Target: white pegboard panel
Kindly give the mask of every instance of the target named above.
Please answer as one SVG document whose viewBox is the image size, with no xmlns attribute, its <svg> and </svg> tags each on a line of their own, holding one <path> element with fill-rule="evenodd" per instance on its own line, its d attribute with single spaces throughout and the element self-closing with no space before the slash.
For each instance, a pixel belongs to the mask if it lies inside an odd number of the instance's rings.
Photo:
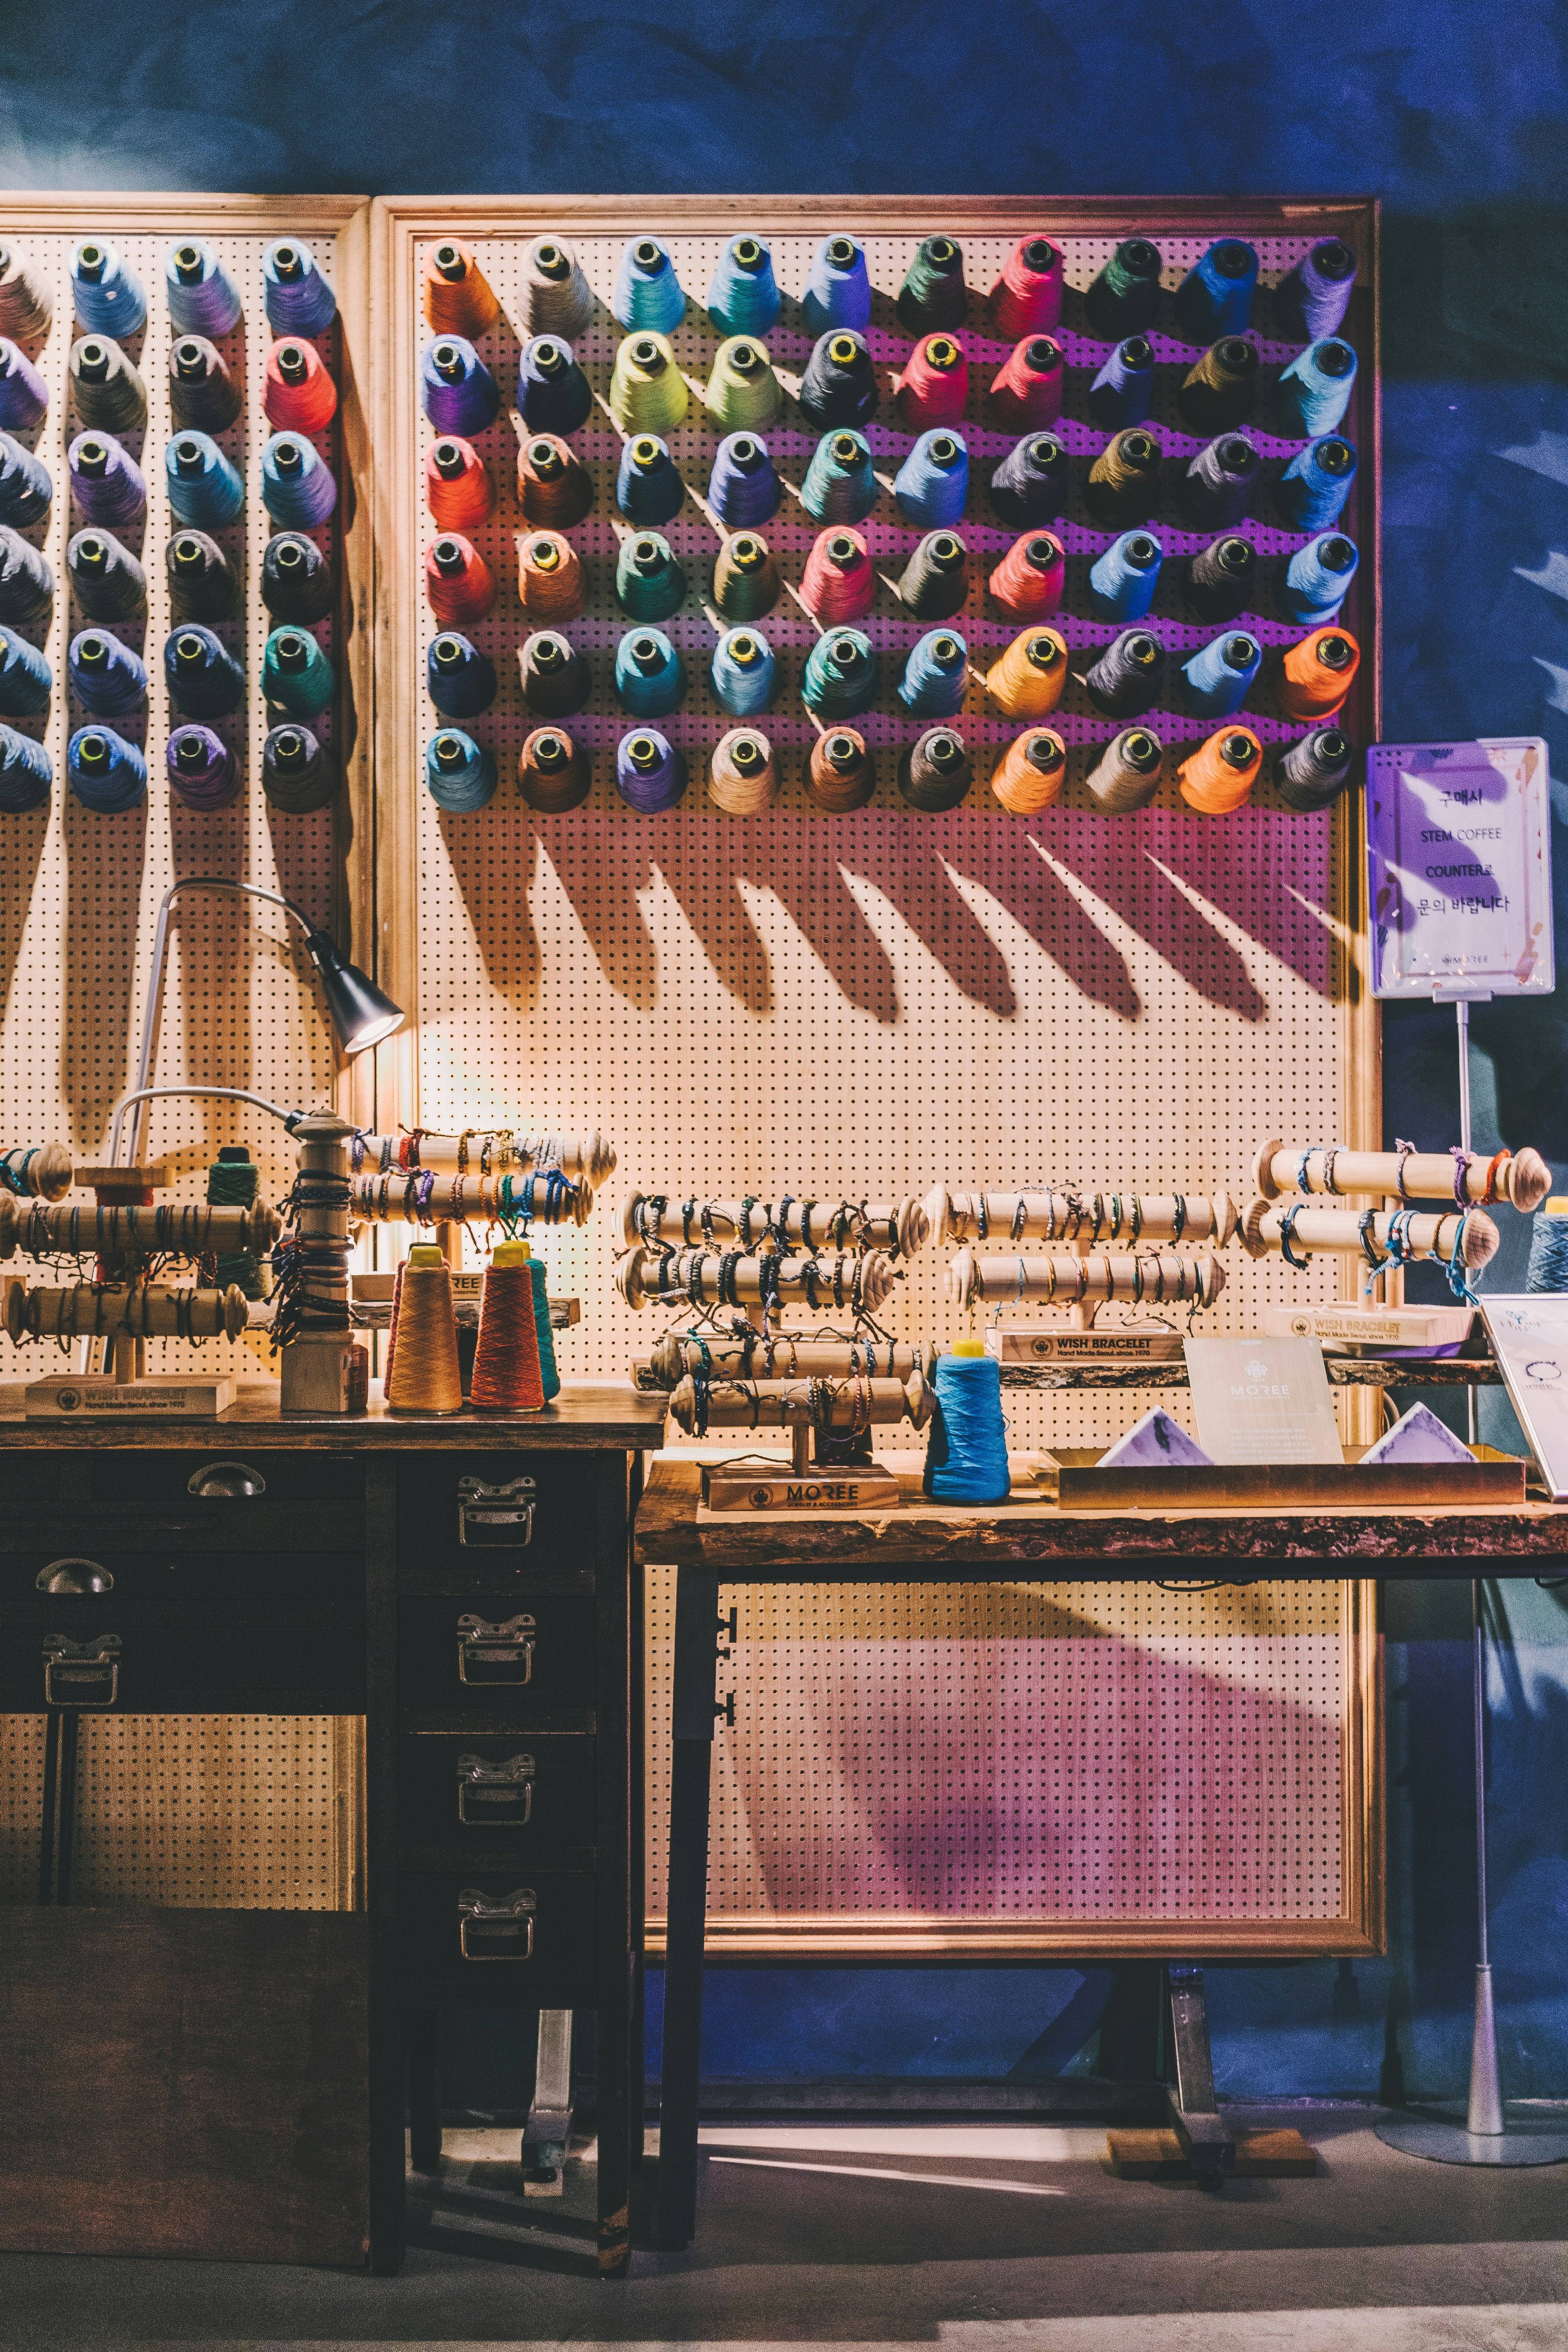
<svg viewBox="0 0 1568 2352">
<path fill-rule="evenodd" d="M 740 1618 L 722 1686 L 736 1690 L 735 1726 L 716 1734 L 709 1910 L 715 1948 L 736 1928 L 798 1949 L 812 1931 L 988 1932 L 1005 1942 L 1066 1928 L 1091 1948 L 1096 1933 L 1143 1928 L 1314 1929 L 1326 1934 L 1354 1912 L 1356 1867 L 1347 1844 L 1354 1694 L 1361 1668 L 1347 1586 L 1325 1581 L 1178 1592 L 1146 1584 L 726 1586 Z M 649 1579 L 649 1913 L 660 1925 L 665 1906 L 674 1574 L 661 1570 Z"/>
<path fill-rule="evenodd" d="M 81 1716 L 70 1899 L 78 1904 L 344 1911 L 363 1907 L 363 1720 L 357 1717 Z M 36 1901 L 41 1820 L 45 1717 L 0 1717 L 0 1906 Z"/>
</svg>

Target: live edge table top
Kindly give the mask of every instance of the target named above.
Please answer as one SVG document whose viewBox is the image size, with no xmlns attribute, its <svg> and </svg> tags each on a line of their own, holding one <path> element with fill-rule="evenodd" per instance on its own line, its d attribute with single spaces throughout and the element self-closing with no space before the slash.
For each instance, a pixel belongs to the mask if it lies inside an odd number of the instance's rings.
<svg viewBox="0 0 1568 2352">
<path fill-rule="evenodd" d="M 663 1395 L 641 1395 L 627 1382 L 564 1384 L 556 1399 L 541 1412 L 516 1415 L 467 1411 L 456 1415 L 390 1414 L 378 1391 L 373 1391 L 369 1412 L 356 1415 L 280 1415 L 277 1383 L 242 1383 L 231 1406 L 216 1417 L 161 1416 L 67 1417 L 28 1421 L 23 1417 L 24 1383 L 0 1383 L 0 1451 L 82 1449 L 109 1451 L 184 1450 L 217 1444 L 288 1451 L 515 1453 L 522 1451 L 647 1452 L 661 1444 L 668 1401 Z"/>
<path fill-rule="evenodd" d="M 1021 1571 L 1042 1576 L 1070 1561 L 1075 1574 L 1151 1574 L 1151 1563 L 1181 1573 L 1181 1562 L 1257 1561 L 1261 1574 L 1321 1577 L 1330 1560 L 1346 1576 L 1537 1575 L 1568 1550 L 1568 1508 L 1535 1504 L 1292 1509 L 1069 1510 L 1047 1500 L 1015 1499 L 1003 1506 L 970 1507 L 931 1503 L 914 1477 L 901 1477 L 902 1507 L 880 1512 L 766 1512 L 711 1515 L 701 1509 L 699 1465 L 665 1459 L 654 1465 L 637 1510 L 636 1543 L 645 1564 L 719 1570 L 735 1582 L 922 1576 L 1005 1580 Z"/>
</svg>

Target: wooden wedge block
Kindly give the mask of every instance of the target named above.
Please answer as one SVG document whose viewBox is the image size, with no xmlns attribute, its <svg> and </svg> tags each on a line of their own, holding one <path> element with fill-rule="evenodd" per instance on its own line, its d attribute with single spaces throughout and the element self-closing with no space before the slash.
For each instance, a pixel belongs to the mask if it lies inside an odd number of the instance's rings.
<svg viewBox="0 0 1568 2352">
<path fill-rule="evenodd" d="M 1315 2151 L 1296 2129 L 1237 2130 L 1237 2159 L 1230 2179 L 1313 2178 L 1319 2168 Z M 1107 2134 L 1108 2157 L 1118 2177 L 1128 2179 L 1174 2179 L 1188 2177 L 1191 2170 L 1174 2129 L 1120 2129 Z"/>
</svg>

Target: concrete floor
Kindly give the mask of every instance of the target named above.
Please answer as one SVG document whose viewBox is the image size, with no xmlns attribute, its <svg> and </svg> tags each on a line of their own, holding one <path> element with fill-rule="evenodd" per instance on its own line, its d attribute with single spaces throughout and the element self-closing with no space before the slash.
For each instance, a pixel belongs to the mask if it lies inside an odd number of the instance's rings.
<svg viewBox="0 0 1568 2352">
<path fill-rule="evenodd" d="M 629 2282 L 602 2285 L 559 2247 L 574 2216 L 592 2210 L 592 2168 L 577 2165 L 563 2201 L 512 2202 L 517 2170 L 484 2136 L 448 2134 L 435 2243 L 414 2248 L 398 2280 L 245 2265 L 0 2257 L 0 2345 L 37 2352 L 179 2347 L 181 2352 L 319 2352 L 381 2346 L 452 2352 L 498 2343 L 645 2347 L 938 2345 L 964 2352 L 1226 2352 L 1245 2345 L 1309 2352 L 1529 2352 L 1568 2346 L 1568 2166 L 1510 2173 L 1451 2168 L 1397 2157 L 1376 2141 L 1365 2108 L 1237 2109 L 1238 2122 L 1294 2124 L 1321 2151 L 1317 2179 L 1233 2183 L 1216 2197 L 1184 2186 L 1120 2182 L 1104 2168 L 1102 2131 L 1003 2125 L 733 2124 L 706 2131 L 701 2234 L 686 2255 L 637 2254 Z M 502 2234 L 467 2242 L 452 2216 L 500 2216 Z"/>
</svg>

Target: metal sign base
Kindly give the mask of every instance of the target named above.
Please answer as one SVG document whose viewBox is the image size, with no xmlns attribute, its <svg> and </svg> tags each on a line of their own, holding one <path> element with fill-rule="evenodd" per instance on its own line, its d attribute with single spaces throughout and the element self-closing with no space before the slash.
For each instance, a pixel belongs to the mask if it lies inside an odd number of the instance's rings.
<svg viewBox="0 0 1568 2352">
<path fill-rule="evenodd" d="M 1568 2117 L 1549 2119 L 1516 2104 L 1505 2110 L 1505 2128 L 1498 2133 L 1472 2133 L 1461 2118 L 1407 2111 L 1389 2116 L 1375 2126 L 1377 2138 L 1404 2153 L 1441 2163 L 1497 2168 L 1539 2167 L 1568 2160 Z"/>
</svg>

